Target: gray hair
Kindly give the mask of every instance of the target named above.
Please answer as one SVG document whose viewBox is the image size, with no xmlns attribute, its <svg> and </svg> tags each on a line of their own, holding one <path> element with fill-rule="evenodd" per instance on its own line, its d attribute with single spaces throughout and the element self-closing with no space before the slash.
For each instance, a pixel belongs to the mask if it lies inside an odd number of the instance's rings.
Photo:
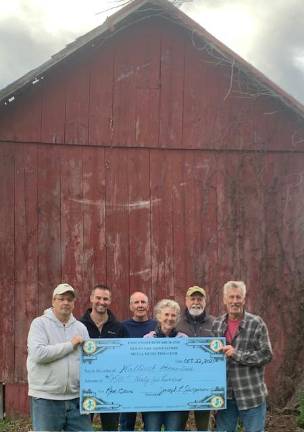
<svg viewBox="0 0 304 432">
<path fill-rule="evenodd" d="M 246 294 L 246 286 L 244 282 L 242 281 L 229 281 L 223 285 L 223 292 L 224 296 L 226 296 L 228 292 L 229 289 L 234 288 L 239 288 L 241 291 L 244 298 L 245 298 Z"/>
<path fill-rule="evenodd" d="M 175 310 L 177 316 L 177 320 L 179 319 L 181 311 L 179 304 L 175 301 L 170 299 L 162 299 L 155 305 L 154 310 L 154 315 L 157 320 L 162 310 L 166 308 L 171 308 Z"/>
<path fill-rule="evenodd" d="M 137 292 L 132 293 L 129 300 L 130 304 L 134 303 L 133 302 L 133 299 L 135 295 L 140 294 L 144 295 L 146 297 L 147 303 L 149 303 L 149 299 L 147 295 L 143 292 L 139 291 L 135 291 Z"/>
</svg>

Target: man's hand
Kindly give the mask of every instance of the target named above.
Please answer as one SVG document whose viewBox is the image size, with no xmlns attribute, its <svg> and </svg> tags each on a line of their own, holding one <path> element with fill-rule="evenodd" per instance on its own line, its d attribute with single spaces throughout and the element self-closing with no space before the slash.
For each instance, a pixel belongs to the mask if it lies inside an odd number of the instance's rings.
<svg viewBox="0 0 304 432">
<path fill-rule="evenodd" d="M 231 345 L 228 345 L 224 346 L 222 350 L 226 357 L 232 357 L 235 352 L 235 348 Z"/>
<path fill-rule="evenodd" d="M 78 345 L 81 345 L 84 341 L 83 337 L 76 335 L 78 336 L 74 336 L 71 340 L 74 349 L 78 347 Z"/>
</svg>

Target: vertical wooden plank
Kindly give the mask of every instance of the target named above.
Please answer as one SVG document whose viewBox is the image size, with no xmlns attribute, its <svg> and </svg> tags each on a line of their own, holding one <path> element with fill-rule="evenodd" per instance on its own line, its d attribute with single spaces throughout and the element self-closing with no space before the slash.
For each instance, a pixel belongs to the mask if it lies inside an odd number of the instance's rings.
<svg viewBox="0 0 304 432">
<path fill-rule="evenodd" d="M 115 43 L 110 40 L 107 45 L 97 49 L 91 66 L 90 77 L 90 94 L 89 117 L 89 145 L 99 145 L 110 146 L 112 142 L 113 126 L 113 79 L 114 63 Z"/>
<path fill-rule="evenodd" d="M 161 86 L 160 109 L 160 134 L 159 143 L 160 147 L 170 147 L 179 148 L 182 146 L 183 124 L 183 109 L 184 87 L 184 72 L 185 50 L 185 37 L 183 32 L 180 28 L 176 28 L 173 24 L 166 23 L 166 28 L 162 29 L 161 52 Z"/>
<path fill-rule="evenodd" d="M 133 146 L 135 142 L 135 133 L 136 105 L 134 100 L 134 96 L 136 92 L 136 56 L 134 48 L 136 29 L 137 28 L 131 27 L 125 35 L 115 42 L 117 43 L 115 55 L 114 78 L 113 122 L 113 139 L 112 144 L 115 146 Z"/>
<path fill-rule="evenodd" d="M 112 289 L 112 306 L 114 311 L 122 316 L 128 316 L 128 303 L 126 302 L 129 292 L 129 218 L 128 185 L 128 151 L 121 149 L 105 149 L 105 155 L 106 177 L 106 235 L 107 257 L 107 282 Z"/>
<path fill-rule="evenodd" d="M 13 418 L 22 416 L 27 417 L 29 416 L 29 405 L 28 388 L 27 384 L 23 383 L 6 383 L 5 388 L 5 400 L 6 416 L 9 418 Z"/>
<path fill-rule="evenodd" d="M 184 258 L 186 267 L 185 272 L 185 276 L 188 287 L 196 284 L 205 287 L 208 295 L 208 304 L 213 308 L 218 305 L 218 296 L 215 290 L 218 286 L 217 276 L 220 264 L 217 257 L 217 196 L 216 192 L 217 180 L 217 170 L 216 159 L 214 154 L 192 151 L 190 152 L 185 152 L 184 160 L 185 166 L 184 183 L 185 195 L 185 215 L 186 235 L 184 247 L 187 252 Z"/>
<path fill-rule="evenodd" d="M 128 151 L 128 169 L 129 191 L 129 251 L 130 273 L 130 293 L 138 290 L 143 291 L 150 297 L 152 293 L 151 290 L 151 253 L 150 232 L 151 234 L 150 220 L 151 200 L 150 202 L 149 152 L 146 150 L 141 150 L 137 149 Z"/>
<path fill-rule="evenodd" d="M 140 89 L 140 88 L 136 90 L 136 113 L 135 136 L 135 140 L 136 146 L 145 147 L 157 147 L 159 140 L 159 89 Z"/>
<path fill-rule="evenodd" d="M 280 311 L 282 311 L 282 325 L 274 324 L 279 334 L 284 327 L 287 334 L 291 324 L 290 319 L 294 318 L 290 313 L 290 309 L 288 305 L 291 300 L 291 296 L 294 296 L 295 283 L 294 276 L 298 273 L 296 268 L 292 268 L 292 262 L 294 251 L 293 233 L 296 226 L 294 223 L 294 218 L 296 214 L 296 196 L 294 196 L 295 186 L 299 181 L 301 191 L 302 165 L 300 161 L 299 156 L 268 154 L 266 158 L 265 181 L 265 203 L 264 216 L 266 225 L 265 236 L 265 260 L 267 264 L 263 272 L 264 282 L 268 292 L 275 296 L 280 297 Z M 292 229 L 290 226 L 290 219 L 293 218 Z M 290 158 L 294 160 L 290 165 Z M 284 237 L 289 230 L 287 238 Z M 286 286 L 289 286 L 289 290 L 286 290 Z M 299 172 L 300 177 L 296 176 Z M 278 304 L 273 307 L 277 308 Z"/>
<path fill-rule="evenodd" d="M 203 124 L 206 113 L 206 109 L 203 96 L 206 85 L 205 71 L 206 66 L 198 56 L 197 51 L 190 42 L 185 45 L 185 69 L 184 92 L 183 123 L 183 141 L 186 148 L 195 148 L 203 145 L 204 139 L 204 128 Z"/>
<path fill-rule="evenodd" d="M 217 221 L 218 249 L 218 261 L 220 264 L 219 274 L 218 278 L 220 287 L 229 280 L 240 280 L 241 276 L 239 254 L 239 243 L 241 223 L 239 219 L 240 199 L 240 187 L 241 181 L 240 174 L 241 172 L 239 155 L 224 153 L 226 154 L 218 154 L 217 159 L 218 172 L 217 191 Z M 221 308 L 223 308 L 222 304 L 220 303 Z"/>
<path fill-rule="evenodd" d="M 75 64 L 71 63 L 68 70 L 67 69 L 68 77 L 66 84 L 66 105 L 65 128 L 65 144 L 71 144 L 86 145 L 88 142 L 88 120 L 89 98 L 89 89 L 90 81 L 89 66 L 85 61 L 80 61 Z"/>
<path fill-rule="evenodd" d="M 266 204 L 265 197 L 266 184 L 265 180 L 266 158 L 264 154 L 254 153 L 243 156 L 243 162 L 240 172 L 240 176 L 243 180 L 240 184 L 241 192 L 239 205 L 240 211 L 239 221 L 242 226 L 242 235 L 243 239 L 240 252 L 240 265 L 241 269 L 240 276 L 248 285 L 247 306 L 250 310 L 256 309 L 263 315 L 262 303 L 266 306 L 264 295 L 258 295 L 263 284 L 263 270 L 266 251 L 265 237 L 266 229 L 264 214 Z"/>
<path fill-rule="evenodd" d="M 1 381 L 0 383 L 0 420 L 2 421 L 4 418 L 4 385 Z"/>
<path fill-rule="evenodd" d="M 151 233 L 152 275 L 152 290 L 153 294 L 152 299 L 154 303 L 162 298 L 169 297 L 173 298 L 175 293 L 174 288 L 174 275 L 173 248 L 172 225 L 172 219 L 173 215 L 171 190 L 172 186 L 170 176 L 171 165 L 170 162 L 171 153 L 158 150 L 152 150 L 150 157 L 150 178 L 151 200 L 152 207 L 151 212 Z"/>
<path fill-rule="evenodd" d="M 173 264 L 174 292 L 174 298 L 182 306 L 184 303 L 185 293 L 187 288 L 186 283 L 186 258 L 189 252 L 185 246 L 186 238 L 186 213 L 185 209 L 186 195 L 185 191 L 184 152 L 180 151 L 171 151 L 167 153 L 170 160 L 170 183 L 168 186 L 171 191 L 172 213 L 172 236 L 173 248 L 172 252 Z"/>
<path fill-rule="evenodd" d="M 38 147 L 38 235 L 38 252 L 39 256 L 38 265 L 39 294 L 38 298 L 39 302 L 38 309 L 38 314 L 41 314 L 45 309 L 51 305 L 52 291 L 61 281 L 61 245 L 60 241 L 61 231 L 61 200 L 60 196 L 61 192 L 60 178 L 61 172 L 60 162 L 61 158 L 60 152 L 58 146 L 47 146 L 46 145 Z"/>
<path fill-rule="evenodd" d="M 66 69 L 59 67 L 59 69 L 51 73 L 45 78 L 42 97 L 42 116 L 41 137 L 41 141 L 47 143 L 58 143 L 62 144 L 64 141 L 64 129 L 65 115 L 66 83 L 68 79 L 66 75 Z"/>
<path fill-rule="evenodd" d="M 158 147 L 159 139 L 159 132 L 160 112 L 159 108 L 160 88 L 160 64 L 161 26 L 157 20 L 153 19 L 146 22 L 137 24 L 136 49 L 134 59 L 136 67 L 136 106 L 135 141 L 138 146 Z"/>
<path fill-rule="evenodd" d="M 83 195 L 82 172 L 83 167 L 82 162 L 82 148 L 70 147 L 66 146 L 60 149 L 61 165 L 61 179 L 60 183 L 61 191 L 61 245 L 62 267 L 62 281 L 69 283 L 81 294 L 83 278 L 83 216 L 82 211 Z M 80 306 L 77 302 L 76 315 Z"/>
<path fill-rule="evenodd" d="M 87 147 L 83 152 L 83 202 L 82 204 L 83 212 L 83 291 L 78 302 L 82 304 L 81 309 L 84 309 L 84 305 L 88 303 L 89 295 L 92 288 L 98 283 L 106 283 L 106 256 L 105 233 L 105 172 L 104 149 L 100 148 L 91 148 Z"/>
<path fill-rule="evenodd" d="M 38 280 L 37 273 L 38 252 L 37 245 L 37 145 L 28 145 L 20 145 L 16 147 L 15 182 L 15 292 L 18 303 L 18 307 L 15 306 L 14 320 L 15 324 L 15 361 L 14 374 L 17 381 L 26 379 L 26 375 L 25 366 L 27 353 L 26 340 L 29 327 L 33 317 L 37 315 Z"/>
<path fill-rule="evenodd" d="M 0 253 L 0 272 L 1 276 L 0 281 L 1 300 L 0 305 L 0 317 L 1 331 L 3 336 L 0 341 L 0 378 L 2 382 L 12 380 L 14 375 L 14 342 L 15 344 L 14 329 L 15 324 L 14 315 L 15 293 L 14 279 L 15 275 L 14 263 L 15 255 L 14 230 L 14 206 L 15 202 L 14 191 L 14 146 L 11 144 L 0 143 L 0 198 L 1 202 L 0 209 L 0 240 L 1 244 Z"/>
</svg>

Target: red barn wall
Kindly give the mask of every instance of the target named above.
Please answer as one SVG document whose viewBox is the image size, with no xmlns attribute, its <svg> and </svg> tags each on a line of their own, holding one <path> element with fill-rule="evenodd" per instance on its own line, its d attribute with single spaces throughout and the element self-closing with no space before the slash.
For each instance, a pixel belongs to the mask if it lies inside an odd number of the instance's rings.
<svg viewBox="0 0 304 432">
<path fill-rule="evenodd" d="M 76 316 L 87 306 L 90 289 L 97 282 L 108 283 L 113 289 L 113 309 L 121 319 L 128 317 L 128 297 L 131 292 L 139 289 L 148 293 L 153 302 L 165 297 L 172 297 L 183 303 L 185 289 L 193 283 L 207 285 L 210 309 L 215 315 L 222 310 L 221 288 L 228 279 L 244 279 L 248 287 L 248 310 L 261 314 L 268 324 L 275 354 L 267 376 L 274 401 L 280 402 L 288 397 L 300 354 L 303 295 L 303 191 L 303 122 L 271 95 L 253 94 L 251 80 L 234 71 L 232 65 L 209 55 L 203 44 L 176 25 L 156 18 L 133 26 L 109 40 L 96 42 L 49 73 L 36 85 L 0 111 L 0 187 L 1 293 L 0 318 L 3 335 L 0 352 L 1 380 L 7 383 L 7 412 L 26 411 L 25 393 L 26 373 L 26 337 L 31 320 L 49 306 L 52 289 L 60 281 L 70 282 L 79 292 Z"/>
</svg>

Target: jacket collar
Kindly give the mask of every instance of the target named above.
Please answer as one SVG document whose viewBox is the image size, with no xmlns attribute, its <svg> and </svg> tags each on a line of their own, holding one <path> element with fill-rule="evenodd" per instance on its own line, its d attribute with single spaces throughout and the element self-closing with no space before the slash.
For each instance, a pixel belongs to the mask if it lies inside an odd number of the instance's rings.
<svg viewBox="0 0 304 432">
<path fill-rule="evenodd" d="M 224 326 L 226 329 L 228 322 L 228 313 L 222 315 L 221 320 L 221 324 L 219 325 L 223 328 Z M 241 319 L 239 327 L 245 327 L 245 323 L 247 319 L 248 315 L 248 314 L 244 309 L 244 313 L 242 319 Z"/>
<path fill-rule="evenodd" d="M 92 309 L 93 308 L 89 308 L 85 313 L 81 319 L 83 321 L 90 322 L 90 323 L 95 325 L 95 324 L 91 318 L 90 313 L 91 315 Z M 116 320 L 116 318 L 114 314 L 108 309 L 107 308 L 108 319 L 105 324 L 109 322 L 117 321 Z"/>
</svg>

